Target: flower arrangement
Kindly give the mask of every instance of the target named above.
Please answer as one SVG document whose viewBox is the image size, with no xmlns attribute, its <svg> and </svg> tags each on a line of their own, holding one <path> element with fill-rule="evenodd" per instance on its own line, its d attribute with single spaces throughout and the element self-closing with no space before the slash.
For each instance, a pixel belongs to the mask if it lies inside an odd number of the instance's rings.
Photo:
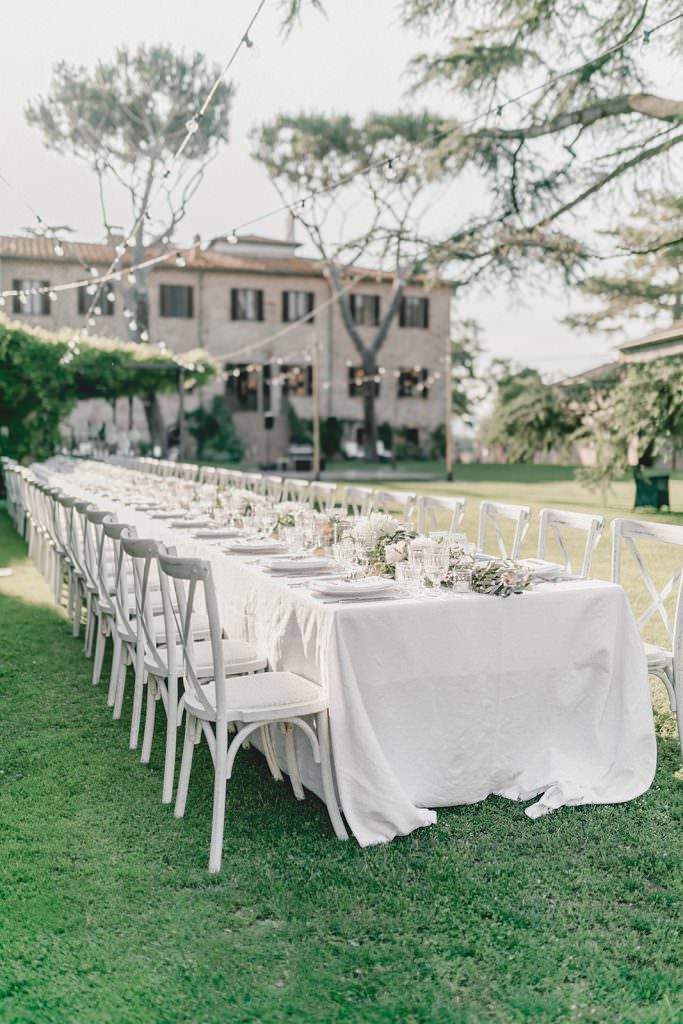
<svg viewBox="0 0 683 1024">
<path fill-rule="evenodd" d="M 391 577 L 395 577 L 395 565 L 408 557 L 410 546 L 416 535 L 414 531 L 398 523 L 392 516 L 382 513 L 373 513 L 368 516 L 360 518 L 354 525 L 351 532 L 352 538 L 368 549 L 368 568 L 370 574 Z"/>
<path fill-rule="evenodd" d="M 455 573 L 464 569 L 471 570 L 471 588 L 473 592 L 506 598 L 514 594 L 520 594 L 530 589 L 532 585 L 532 576 L 524 572 L 519 564 L 511 560 L 493 559 L 486 562 L 476 562 L 460 549 L 454 549 L 447 576 L 442 584 L 447 587 L 453 587 Z"/>
</svg>

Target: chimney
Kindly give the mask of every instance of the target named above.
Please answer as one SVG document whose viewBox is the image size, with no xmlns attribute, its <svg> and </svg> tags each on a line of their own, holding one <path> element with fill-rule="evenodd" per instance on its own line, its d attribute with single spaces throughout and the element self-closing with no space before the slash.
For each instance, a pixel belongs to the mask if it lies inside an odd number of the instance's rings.
<svg viewBox="0 0 683 1024">
<path fill-rule="evenodd" d="M 201 237 L 199 234 L 195 234 L 193 239 L 193 243 L 192 254 L 194 259 L 196 259 L 200 256 L 201 252 Z"/>
</svg>

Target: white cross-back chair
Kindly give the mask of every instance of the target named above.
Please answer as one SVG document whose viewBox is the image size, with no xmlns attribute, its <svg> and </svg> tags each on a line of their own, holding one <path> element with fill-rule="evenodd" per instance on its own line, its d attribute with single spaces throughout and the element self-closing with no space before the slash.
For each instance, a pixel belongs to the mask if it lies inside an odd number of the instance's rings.
<svg viewBox="0 0 683 1024">
<path fill-rule="evenodd" d="M 211 872 L 220 871 L 222 857 L 227 783 L 231 777 L 234 761 L 239 748 L 254 731 L 276 724 L 284 726 L 287 739 L 293 727 L 299 728 L 311 745 L 314 759 L 320 763 L 324 796 L 335 832 L 340 839 L 348 837 L 337 805 L 331 767 L 327 695 L 322 687 L 294 673 L 272 672 L 226 677 L 223 664 L 222 633 L 210 563 L 203 560 L 173 557 L 159 553 L 159 564 L 167 634 L 171 635 L 174 625 L 170 599 L 170 580 L 176 591 L 178 607 L 185 693 L 181 702 L 186 716 L 184 744 L 175 808 L 177 818 L 184 815 L 194 747 L 204 734 L 213 760 L 214 770 L 213 814 L 209 866 Z M 200 591 L 209 620 L 212 655 L 212 677 L 210 681 L 200 678 L 195 644 L 192 639 L 195 603 Z M 291 737 L 285 748 L 291 753 L 287 763 L 296 796 L 303 796 Z M 168 645 L 169 673 L 178 674 L 176 644 Z M 237 732 L 229 743 L 229 725 L 237 725 Z"/>
<path fill-rule="evenodd" d="M 666 688 L 671 708 L 677 719 L 680 745 L 683 753 L 683 687 L 682 664 L 683 624 L 683 527 L 635 520 L 618 519 L 613 522 L 612 577 L 614 582 L 621 583 L 624 551 L 628 551 L 636 565 L 650 600 L 649 604 L 637 619 L 641 631 L 656 614 L 662 623 L 667 641 L 667 646 L 644 642 L 649 673 L 660 679 Z M 638 544 L 650 541 L 674 547 L 673 567 L 675 571 L 661 589 L 654 582 Z M 668 614 L 667 601 L 673 603 L 673 615 Z"/>
<path fill-rule="evenodd" d="M 411 518 L 415 508 L 417 498 L 416 493 L 382 489 L 372 490 L 371 511 L 382 512 L 393 514 L 398 514 L 403 522 L 408 522 Z"/>
<path fill-rule="evenodd" d="M 417 507 L 417 528 L 419 533 L 424 533 L 446 529 L 449 532 L 457 532 L 463 517 L 466 503 L 465 498 L 455 497 L 443 497 L 427 495 L 422 495 L 418 498 Z M 442 514 L 442 523 L 439 522 L 438 514 Z M 442 525 L 445 518 L 446 526 Z"/>
<path fill-rule="evenodd" d="M 162 802 L 167 804 L 172 800 L 176 754 L 176 739 L 179 720 L 180 681 L 183 673 L 182 647 L 176 643 L 180 634 L 178 604 L 171 594 L 171 611 L 174 627 L 170 642 L 176 642 L 175 673 L 169 671 L 168 651 L 169 635 L 164 625 L 161 643 L 159 635 L 158 623 L 148 598 L 143 602 L 139 633 L 144 649 L 143 658 L 147 689 L 147 699 L 141 757 L 141 763 L 149 763 L 154 733 L 156 706 L 160 701 L 167 716 L 167 723 Z M 250 643 L 222 636 L 221 642 L 225 675 L 242 675 L 266 668 L 267 658 Z M 124 545 L 135 554 L 136 592 L 140 601 L 147 588 L 150 571 L 159 554 L 175 555 L 175 550 L 166 548 L 160 543 L 138 540 L 131 542 L 123 540 Z M 213 676 L 212 648 L 208 638 L 208 619 L 204 616 L 195 616 L 193 636 L 197 675 L 200 680 L 209 679 Z M 269 764 L 276 777 L 281 778 L 269 736 L 262 736 Z"/>
<path fill-rule="evenodd" d="M 284 480 L 282 496 L 284 500 L 303 502 L 307 501 L 310 484 L 308 480 L 296 478 L 285 478 Z"/>
<path fill-rule="evenodd" d="M 331 511 L 334 507 L 336 499 L 337 488 L 337 484 L 318 481 L 311 481 L 308 490 L 308 499 L 311 506 L 316 507 L 321 511 Z"/>
<path fill-rule="evenodd" d="M 351 485 L 347 485 L 343 488 L 341 502 L 342 510 L 345 514 L 350 507 L 353 515 L 358 516 L 363 516 L 368 515 L 372 507 L 373 491 L 368 488 L 364 488 Z"/>
<path fill-rule="evenodd" d="M 273 475 L 263 477 L 263 488 L 262 493 L 273 502 L 278 502 L 283 498 L 284 482 L 282 477 Z"/>
<path fill-rule="evenodd" d="M 576 573 L 585 578 L 589 577 L 594 552 L 602 536 L 605 526 L 605 518 L 600 515 L 546 508 L 541 511 L 538 542 L 538 558 L 543 560 L 551 556 L 547 554 L 550 541 L 554 543 L 561 553 L 561 563 L 567 573 Z M 573 565 L 568 543 L 567 532 L 585 534 L 585 539 L 580 565 Z"/>
<path fill-rule="evenodd" d="M 484 501 L 480 507 L 479 525 L 477 547 L 482 551 L 486 552 L 486 537 L 489 527 L 495 536 L 498 552 L 502 558 L 516 559 L 519 555 L 520 548 L 531 518 L 531 509 L 527 506 Z M 512 524 L 512 539 L 508 550 L 501 526 L 504 521 Z"/>
</svg>

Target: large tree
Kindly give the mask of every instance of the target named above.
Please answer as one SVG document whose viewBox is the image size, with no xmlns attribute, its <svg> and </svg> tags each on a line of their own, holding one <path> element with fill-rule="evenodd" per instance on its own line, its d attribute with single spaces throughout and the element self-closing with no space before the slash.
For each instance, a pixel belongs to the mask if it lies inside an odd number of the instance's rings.
<svg viewBox="0 0 683 1024">
<path fill-rule="evenodd" d="M 592 300 L 592 308 L 587 312 L 565 318 L 569 325 L 583 330 L 613 332 L 621 330 L 626 322 L 634 320 L 646 321 L 649 326 L 665 326 L 683 317 L 683 199 L 677 194 L 658 196 L 646 194 L 636 215 L 613 234 L 616 245 L 632 254 L 613 271 L 601 268 L 580 281 L 581 291 Z"/>
<path fill-rule="evenodd" d="M 441 87 L 458 113 L 445 123 L 440 142 L 440 157 L 454 176 L 468 169 L 478 174 L 484 198 L 436 247 L 441 260 L 455 266 L 475 263 L 503 278 L 517 279 L 539 264 L 558 266 L 566 276 L 582 270 L 600 240 L 590 229 L 614 227 L 637 202 L 638 191 L 646 186 L 666 191 L 678 168 L 683 140 L 683 99 L 657 93 L 653 79 L 664 57 L 678 57 L 683 49 L 683 21 L 680 0 L 464 0 L 396 0 L 403 23 L 436 40 L 438 44 L 412 61 L 412 89 Z M 289 10 L 291 25 L 307 7 L 321 5 L 293 0 Z M 652 34 L 653 26 L 671 19 L 670 23 Z M 518 102 L 509 98 L 527 92 Z"/>
<path fill-rule="evenodd" d="M 280 116 L 254 130 L 254 155 L 267 171 L 284 202 L 293 209 L 322 262 L 336 295 L 343 325 L 358 354 L 363 373 L 363 408 L 366 457 L 376 458 L 377 433 L 375 394 L 380 354 L 390 328 L 397 317 L 406 285 L 413 279 L 428 285 L 423 245 L 420 241 L 420 223 L 440 169 L 430 162 L 439 120 L 427 113 L 373 114 L 358 124 L 349 116 L 328 117 L 321 115 Z M 391 276 L 391 294 L 377 324 L 362 327 L 354 320 L 348 288 L 354 278 L 360 287 L 365 276 L 357 268 L 360 260 L 381 268 Z M 357 175 L 358 171 L 373 164 L 373 171 Z"/>
<path fill-rule="evenodd" d="M 55 66 L 49 92 L 29 103 L 25 111 L 28 122 L 40 129 L 47 147 L 87 162 L 97 177 L 104 225 L 111 243 L 120 244 L 122 239 L 113 234 L 106 204 L 109 187 L 123 189 L 130 203 L 130 225 L 123 238 L 127 244 L 126 257 L 136 264 L 144 261 L 150 252 L 170 245 L 209 164 L 228 137 L 229 116 L 233 89 L 222 81 L 205 113 L 196 123 L 191 121 L 221 70 L 208 65 L 202 53 L 184 56 L 165 46 L 140 46 L 135 51 L 118 47 L 111 62 L 100 62 L 93 68 L 60 62 Z M 146 270 L 139 270 L 116 286 L 130 312 L 130 340 L 145 340 L 149 333 L 149 300 Z M 163 433 L 158 402 L 148 401 L 146 409 L 152 435 L 161 442 Z M 195 128 L 179 160 L 173 160 L 190 126 Z"/>
</svg>

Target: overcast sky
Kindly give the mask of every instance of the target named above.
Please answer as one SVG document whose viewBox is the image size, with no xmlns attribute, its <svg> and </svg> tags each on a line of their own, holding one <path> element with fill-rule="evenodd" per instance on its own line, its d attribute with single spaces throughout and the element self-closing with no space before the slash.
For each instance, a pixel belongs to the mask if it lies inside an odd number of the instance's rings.
<svg viewBox="0 0 683 1024">
<path fill-rule="evenodd" d="M 312 12 L 287 41 L 280 36 L 277 0 L 269 0 L 252 32 L 255 48 L 241 51 L 230 75 L 237 90 L 233 110 L 231 141 L 211 167 L 182 228 L 182 238 L 211 237 L 279 205 L 265 172 L 249 158 L 249 127 L 280 112 L 319 111 L 362 115 L 369 111 L 426 106 L 426 97 L 411 101 L 403 74 L 407 61 L 425 42 L 399 25 L 396 0 L 329 0 L 327 19 Z M 8 178 L 49 224 L 71 224 L 80 240 L 100 240 L 103 232 L 94 175 L 76 160 L 45 151 L 39 133 L 26 125 L 23 110 L 28 99 L 48 90 L 52 65 L 59 60 L 89 65 L 111 57 L 117 45 L 168 43 L 180 49 L 202 51 L 210 61 L 224 64 L 256 6 L 256 0 L 122 0 L 106 3 L 85 0 L 34 0 L 29 4 L 3 4 L 2 31 L 4 42 L 0 74 L 1 174 Z M 484 324 L 484 344 L 492 355 L 509 357 L 555 375 L 576 372 L 612 357 L 611 342 L 600 336 L 575 335 L 559 322 L 569 309 L 567 296 L 558 288 L 550 290 L 532 281 L 523 299 L 489 287 L 472 295 L 457 315 L 475 316 Z M 0 233 L 18 233 L 33 220 L 20 199 L 0 182 Z M 465 215 L 476 194 L 476 185 L 444 199 Z M 282 237 L 286 228 L 283 214 L 259 224 L 257 231 Z M 108 197 L 112 223 L 124 223 L 126 208 L 113 189 Z M 452 98 L 437 95 L 427 98 L 443 114 L 456 113 L 448 105 Z M 442 209 L 445 222 L 452 220 L 453 209 Z"/>
</svg>

